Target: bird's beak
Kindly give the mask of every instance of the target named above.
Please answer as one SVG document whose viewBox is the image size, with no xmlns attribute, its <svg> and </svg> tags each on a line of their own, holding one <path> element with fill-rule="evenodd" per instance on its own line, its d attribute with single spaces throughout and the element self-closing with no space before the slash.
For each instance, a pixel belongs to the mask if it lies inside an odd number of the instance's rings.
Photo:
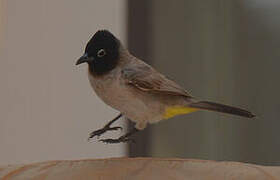
<svg viewBox="0 0 280 180">
<path fill-rule="evenodd" d="M 89 62 L 95 60 L 91 57 L 88 57 L 88 55 L 86 52 L 84 55 L 80 57 L 76 63 L 76 65 L 83 64 L 81 63 Z"/>
</svg>

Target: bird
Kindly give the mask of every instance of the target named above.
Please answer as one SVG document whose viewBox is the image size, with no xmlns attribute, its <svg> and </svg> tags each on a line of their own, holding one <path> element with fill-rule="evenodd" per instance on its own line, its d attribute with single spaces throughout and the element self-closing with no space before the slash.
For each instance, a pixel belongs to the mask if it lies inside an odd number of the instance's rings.
<svg viewBox="0 0 280 180">
<path fill-rule="evenodd" d="M 119 111 L 121 113 L 102 128 L 90 133 L 89 139 L 96 136 L 98 137 L 108 131 L 123 129 L 119 126 L 111 127 L 113 123 L 123 116 L 135 123 L 134 129 L 118 138 L 101 139 L 100 141 L 106 143 L 121 143 L 133 141 L 131 136 L 137 132 L 144 129 L 149 124 L 156 123 L 162 120 L 171 118 L 178 115 L 188 114 L 200 110 L 205 110 L 231 114 L 249 118 L 256 117 L 253 113 L 243 109 L 209 101 L 200 100 L 194 97 L 187 91 L 175 82 L 153 68 L 142 60 L 134 56 L 122 45 L 121 41 L 117 38 L 109 30 L 98 30 L 91 38 L 88 42 L 85 48 L 84 54 L 77 60 L 76 65 L 88 63 L 88 78 L 91 85 L 98 97 L 102 99 L 104 103 Z"/>
</svg>

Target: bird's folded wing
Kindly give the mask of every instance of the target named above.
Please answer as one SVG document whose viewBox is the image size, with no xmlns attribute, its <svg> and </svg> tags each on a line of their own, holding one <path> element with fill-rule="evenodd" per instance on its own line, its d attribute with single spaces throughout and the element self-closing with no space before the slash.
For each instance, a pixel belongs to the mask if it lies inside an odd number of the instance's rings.
<svg viewBox="0 0 280 180">
<path fill-rule="evenodd" d="M 174 81 L 170 80 L 155 70 L 151 67 L 145 64 L 143 65 L 138 65 L 134 67 L 124 68 L 122 71 L 122 77 L 128 85 L 133 86 L 139 90 L 154 93 L 166 94 L 178 96 L 192 97 L 189 93 L 177 84 Z"/>
</svg>

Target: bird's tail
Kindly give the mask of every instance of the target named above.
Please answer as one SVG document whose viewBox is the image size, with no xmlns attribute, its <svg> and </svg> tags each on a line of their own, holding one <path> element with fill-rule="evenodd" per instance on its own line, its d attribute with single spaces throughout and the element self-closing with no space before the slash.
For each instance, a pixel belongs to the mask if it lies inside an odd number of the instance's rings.
<svg viewBox="0 0 280 180">
<path fill-rule="evenodd" d="M 240 108 L 230 106 L 216 103 L 207 101 L 198 101 L 200 102 L 195 102 L 190 104 L 189 107 L 201 109 L 207 110 L 214 111 L 231 114 L 245 117 L 250 118 L 252 118 L 256 116 L 250 112 L 246 110 L 244 110 Z"/>
</svg>

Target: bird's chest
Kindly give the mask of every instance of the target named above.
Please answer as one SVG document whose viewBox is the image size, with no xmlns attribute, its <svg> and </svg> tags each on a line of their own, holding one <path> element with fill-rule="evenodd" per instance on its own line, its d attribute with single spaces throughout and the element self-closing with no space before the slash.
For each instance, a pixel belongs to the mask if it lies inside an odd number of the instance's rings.
<svg viewBox="0 0 280 180">
<path fill-rule="evenodd" d="M 161 105 L 158 101 L 148 100 L 152 97 L 142 94 L 138 94 L 136 90 L 131 87 L 127 86 L 120 77 L 120 73 L 111 73 L 108 75 L 96 78 L 89 73 L 89 80 L 92 87 L 98 96 L 108 105 L 119 111 L 128 118 L 135 122 L 149 121 L 153 122 L 157 121 L 161 119 L 160 110 Z"/>
<path fill-rule="evenodd" d="M 98 78 L 94 77 L 89 73 L 89 80 L 92 87 L 95 91 L 98 96 L 108 105 L 120 111 L 124 111 L 131 102 L 131 98 L 130 93 L 120 81 L 120 77 L 118 72 L 113 72 L 111 73 Z"/>
</svg>

